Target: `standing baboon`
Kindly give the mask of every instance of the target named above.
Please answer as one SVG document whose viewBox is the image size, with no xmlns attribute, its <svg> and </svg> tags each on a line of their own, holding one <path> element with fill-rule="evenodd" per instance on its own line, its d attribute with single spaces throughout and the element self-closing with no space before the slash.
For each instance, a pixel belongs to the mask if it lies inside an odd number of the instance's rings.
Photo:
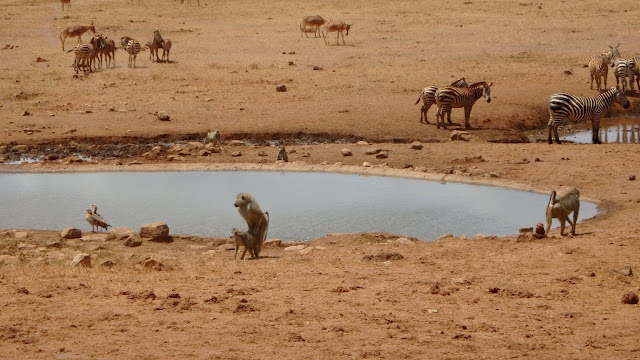
<svg viewBox="0 0 640 360">
<path fill-rule="evenodd" d="M 556 200 L 556 190 L 552 191 L 546 211 L 546 225 L 545 232 L 548 234 L 553 218 L 559 219 L 561 226 L 561 235 L 564 236 L 565 222 L 569 222 L 572 228 L 571 234 L 575 236 L 575 229 L 578 217 L 580 204 L 579 199 L 579 191 L 575 188 L 573 188 Z M 573 211 L 573 223 L 568 215 Z"/>
<path fill-rule="evenodd" d="M 215 145 L 216 141 L 219 143 L 219 150 L 222 151 L 222 139 L 221 132 L 217 129 L 213 131 L 208 130 L 203 141 L 205 143 L 203 144 L 211 143 Z"/>
<path fill-rule="evenodd" d="M 257 259 L 267 235 L 269 223 L 269 216 L 268 212 L 263 212 L 258 203 L 249 193 L 241 193 L 237 195 L 237 199 L 233 205 L 237 207 L 240 214 L 247 223 L 248 227 L 248 232 L 255 237 L 254 248 L 254 254 Z"/>
<path fill-rule="evenodd" d="M 288 162 L 288 156 L 285 147 L 281 145 L 277 156 L 277 161 L 281 160 L 285 162 Z"/>
<path fill-rule="evenodd" d="M 248 232 L 242 232 L 233 227 L 231 233 L 230 238 L 234 239 L 235 250 L 234 261 L 237 257 L 239 246 L 243 246 L 244 250 L 241 256 L 241 259 L 244 260 L 245 255 L 248 250 L 252 259 L 258 258 L 255 254 L 255 236 Z"/>
</svg>

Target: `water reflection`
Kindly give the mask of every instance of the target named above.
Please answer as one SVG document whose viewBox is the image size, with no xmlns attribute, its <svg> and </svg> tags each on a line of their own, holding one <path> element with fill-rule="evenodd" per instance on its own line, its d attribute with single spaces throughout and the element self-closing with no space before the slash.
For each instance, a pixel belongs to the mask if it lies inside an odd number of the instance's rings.
<svg viewBox="0 0 640 360">
<path fill-rule="evenodd" d="M 621 118 L 608 118 L 601 121 L 599 132 L 600 140 L 604 143 L 637 144 L 640 143 L 640 118 L 634 118 L 625 117 Z M 592 143 L 591 122 L 570 126 L 576 133 L 561 137 L 561 140 L 567 140 L 579 143 Z"/>
</svg>

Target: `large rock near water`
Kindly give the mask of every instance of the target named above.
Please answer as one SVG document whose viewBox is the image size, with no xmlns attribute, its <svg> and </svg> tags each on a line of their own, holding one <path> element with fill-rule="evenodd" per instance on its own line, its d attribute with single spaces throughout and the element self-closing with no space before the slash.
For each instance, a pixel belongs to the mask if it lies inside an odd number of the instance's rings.
<svg viewBox="0 0 640 360">
<path fill-rule="evenodd" d="M 140 237 L 147 239 L 151 241 L 170 241 L 169 233 L 169 229 L 168 225 L 162 222 L 154 222 L 156 223 L 151 223 L 143 225 L 140 229 Z"/>
<path fill-rule="evenodd" d="M 70 227 L 65 229 L 60 233 L 60 237 L 66 239 L 73 239 L 80 238 L 82 237 L 82 233 L 80 229 L 74 228 L 70 228 Z"/>
</svg>

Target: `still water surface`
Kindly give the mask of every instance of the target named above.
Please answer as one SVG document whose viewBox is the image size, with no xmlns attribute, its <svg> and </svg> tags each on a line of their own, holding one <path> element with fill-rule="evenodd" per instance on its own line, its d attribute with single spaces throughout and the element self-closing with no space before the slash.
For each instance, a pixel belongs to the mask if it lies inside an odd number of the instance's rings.
<svg viewBox="0 0 640 360">
<path fill-rule="evenodd" d="M 98 211 L 112 226 L 133 228 L 137 231 L 142 224 L 161 221 L 169 225 L 171 234 L 191 234 L 227 237 L 232 227 L 247 229 L 234 204 L 236 194 L 244 191 L 254 195 L 263 209 L 270 213 L 271 222 L 268 237 L 294 241 L 300 241 L 324 236 L 329 233 L 354 232 L 389 232 L 417 237 L 422 240 L 433 240 L 446 233 L 474 235 L 504 235 L 517 233 L 519 228 L 533 226 L 538 222 L 544 222 L 544 211 L 549 195 L 495 187 L 388 177 L 348 175 L 329 173 L 279 172 L 193 171 L 189 172 L 117 172 L 46 174 L 16 174 L 0 173 L 0 228 L 61 229 L 74 226 L 88 232 L 91 227 L 84 219 L 84 211 L 94 203 L 98 205 Z M 597 212 L 594 203 L 581 202 L 580 220 L 594 216 Z"/>
<path fill-rule="evenodd" d="M 602 143 L 640 144 L 640 118 L 632 118 L 626 117 L 624 118 L 610 118 L 602 120 L 600 124 L 599 137 Z M 569 140 L 578 143 L 592 143 L 591 121 L 583 124 L 574 125 L 573 129 L 577 130 L 575 133 L 560 137 L 561 140 Z"/>
</svg>

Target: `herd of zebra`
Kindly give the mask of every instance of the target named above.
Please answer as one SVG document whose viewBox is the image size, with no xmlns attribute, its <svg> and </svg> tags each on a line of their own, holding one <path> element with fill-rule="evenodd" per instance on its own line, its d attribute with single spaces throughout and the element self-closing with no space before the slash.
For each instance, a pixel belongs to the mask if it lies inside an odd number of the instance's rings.
<svg viewBox="0 0 640 360">
<path fill-rule="evenodd" d="M 610 50 L 591 57 L 588 64 L 591 77 L 591 90 L 594 78 L 600 94 L 593 97 L 581 97 L 566 93 L 557 93 L 551 96 L 548 103 L 550 118 L 548 124 L 548 142 L 552 145 L 554 137 L 557 144 L 561 144 L 557 128 L 568 120 L 575 122 L 585 122 L 591 120 L 592 124 L 592 142 L 600 145 L 599 132 L 599 126 L 603 113 L 608 110 L 612 103 L 618 103 L 626 109 L 630 107 L 630 103 L 625 94 L 627 90 L 627 78 L 630 91 L 634 91 L 634 77 L 640 91 L 640 56 L 629 59 L 622 58 L 618 50 L 619 44 L 615 46 L 609 46 Z M 492 83 L 478 82 L 469 85 L 464 77 L 444 87 L 433 86 L 425 87 L 415 104 L 422 102 L 420 121 L 428 124 L 427 113 L 433 104 L 437 104 L 436 117 L 436 125 L 439 129 L 441 124 L 446 129 L 447 124 L 443 121 L 446 113 L 448 122 L 451 125 L 451 108 L 465 108 L 465 128 L 470 129 L 469 116 L 474 103 L 483 95 L 487 102 L 491 102 L 490 89 Z M 616 81 L 616 86 L 606 90 L 608 68 L 612 66 Z M 604 87 L 601 91 L 602 77 L 604 77 Z M 622 82 L 622 90 L 618 89 Z"/>
<path fill-rule="evenodd" d="M 90 72 L 94 69 L 101 68 L 104 60 L 106 68 L 111 64 L 115 68 L 115 60 L 116 42 L 113 40 L 96 33 L 95 27 L 92 22 L 89 26 L 78 25 L 66 28 L 60 32 L 60 39 L 62 43 L 62 49 L 64 52 L 64 43 L 67 37 L 78 37 L 78 44 L 67 53 L 74 51 L 75 55 L 74 68 L 77 75 L 80 69 L 84 72 Z M 150 50 L 150 61 L 154 61 L 153 56 L 155 53 L 155 62 L 164 61 L 169 62 L 169 55 L 172 44 L 170 39 L 163 39 L 159 30 L 155 30 L 150 36 L 144 48 Z M 139 41 L 127 36 L 123 36 L 120 40 L 122 47 L 129 55 L 128 67 L 135 67 L 136 57 L 143 49 Z M 90 30 L 94 34 L 88 43 L 82 43 L 81 35 Z M 163 49 L 162 58 L 161 60 L 158 54 L 159 49 Z"/>
</svg>

